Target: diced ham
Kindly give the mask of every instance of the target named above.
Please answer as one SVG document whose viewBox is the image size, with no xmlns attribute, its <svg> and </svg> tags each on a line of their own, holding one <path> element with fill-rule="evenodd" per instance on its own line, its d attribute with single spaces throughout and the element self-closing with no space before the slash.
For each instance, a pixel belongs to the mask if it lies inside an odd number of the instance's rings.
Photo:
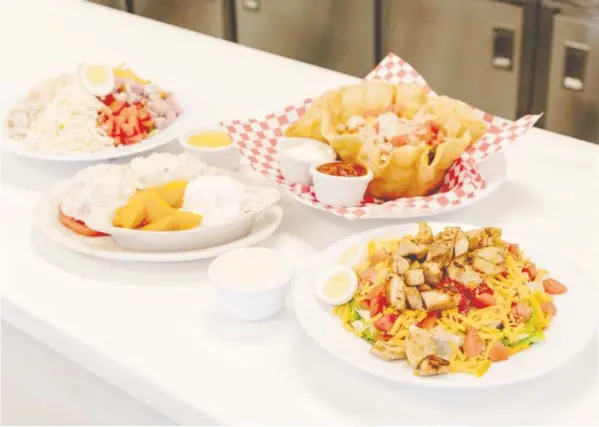
<svg viewBox="0 0 599 427">
<path fill-rule="evenodd" d="M 464 354 L 468 357 L 475 357 L 480 354 L 485 350 L 485 343 L 483 339 L 479 336 L 478 331 L 474 328 L 470 328 L 467 332 L 465 337 L 463 346 Z"/>
</svg>

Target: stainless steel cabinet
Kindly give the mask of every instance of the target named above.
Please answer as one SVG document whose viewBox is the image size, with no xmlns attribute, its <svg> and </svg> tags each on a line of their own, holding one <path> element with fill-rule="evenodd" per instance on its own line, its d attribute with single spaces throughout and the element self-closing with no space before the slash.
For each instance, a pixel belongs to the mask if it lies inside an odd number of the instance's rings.
<svg viewBox="0 0 599 427">
<path fill-rule="evenodd" d="M 515 118 L 525 106 L 519 106 L 520 102 L 527 102 L 527 96 L 520 97 L 519 88 L 522 68 L 524 7 L 487 0 L 382 0 L 382 16 L 381 49 L 383 54 L 392 51 L 407 61 L 419 71 L 436 92 L 458 98 L 485 111 L 508 118 Z"/>
<path fill-rule="evenodd" d="M 139 15 L 216 37 L 227 39 L 232 39 L 232 20 L 230 8 L 230 2 L 227 0 L 133 0 L 133 12 Z"/>
<path fill-rule="evenodd" d="M 599 22 L 591 17 L 572 17 L 557 14 L 553 19 L 553 29 L 546 112 L 545 127 L 549 130 L 597 143 L 599 139 Z"/>
<path fill-rule="evenodd" d="M 126 11 L 127 9 L 127 1 L 125 0 L 88 0 L 89 2 L 94 3 L 105 6 Z"/>
<path fill-rule="evenodd" d="M 349 74 L 362 77 L 374 67 L 376 58 L 375 0 L 236 0 L 235 7 L 237 26 L 237 41 L 244 45 Z"/>
</svg>

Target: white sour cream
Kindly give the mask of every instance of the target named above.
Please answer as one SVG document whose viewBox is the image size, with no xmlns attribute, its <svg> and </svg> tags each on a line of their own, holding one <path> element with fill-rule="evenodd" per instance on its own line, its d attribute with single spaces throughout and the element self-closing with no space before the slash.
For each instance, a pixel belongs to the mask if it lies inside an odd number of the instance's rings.
<svg viewBox="0 0 599 427">
<path fill-rule="evenodd" d="M 306 140 L 300 144 L 287 149 L 285 152 L 287 156 L 298 162 L 308 165 L 312 165 L 334 161 L 336 158 L 336 153 L 329 145 L 315 140 Z"/>
<path fill-rule="evenodd" d="M 197 213 L 203 216 L 202 226 L 211 226 L 225 224 L 233 221 L 237 219 L 250 209 L 257 201 L 257 196 L 249 191 L 244 184 L 234 179 L 227 176 L 209 175 L 205 175 L 196 178 L 188 184 L 185 191 L 182 209 Z"/>
<path fill-rule="evenodd" d="M 147 157 L 141 157 L 133 159 L 129 166 L 137 176 L 139 188 L 145 188 L 162 185 L 175 180 L 185 180 L 190 181 L 201 175 L 205 170 L 205 164 L 196 157 L 189 154 L 182 154 L 176 155 L 168 153 L 154 153 Z"/>
</svg>

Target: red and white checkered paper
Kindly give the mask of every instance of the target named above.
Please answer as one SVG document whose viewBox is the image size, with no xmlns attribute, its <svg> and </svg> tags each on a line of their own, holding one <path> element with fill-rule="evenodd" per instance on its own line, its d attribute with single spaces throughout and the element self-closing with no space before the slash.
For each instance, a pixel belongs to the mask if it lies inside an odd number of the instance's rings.
<svg viewBox="0 0 599 427">
<path fill-rule="evenodd" d="M 487 134 L 467 150 L 450 168 L 438 193 L 423 197 L 409 197 L 385 202 L 366 198 L 360 206 L 345 208 L 334 208 L 322 204 L 316 199 L 312 186 L 303 186 L 286 182 L 281 174 L 276 156 L 277 137 L 282 137 L 287 126 L 302 116 L 313 100 L 307 99 L 296 104 L 290 105 L 279 112 L 270 114 L 260 119 L 236 120 L 222 123 L 253 168 L 273 181 L 299 201 L 325 211 L 350 219 L 379 218 L 399 218 L 434 212 L 441 213 L 478 197 L 486 187 L 486 182 L 476 167 L 477 163 L 502 150 L 510 143 L 530 129 L 540 117 L 539 115 L 527 115 L 515 121 L 508 120 L 493 116 L 480 110 L 476 110 L 482 119 L 489 124 Z M 419 83 L 426 87 L 434 94 L 422 76 L 409 64 L 394 54 L 389 54 L 365 79 L 382 79 L 391 83 Z"/>
</svg>

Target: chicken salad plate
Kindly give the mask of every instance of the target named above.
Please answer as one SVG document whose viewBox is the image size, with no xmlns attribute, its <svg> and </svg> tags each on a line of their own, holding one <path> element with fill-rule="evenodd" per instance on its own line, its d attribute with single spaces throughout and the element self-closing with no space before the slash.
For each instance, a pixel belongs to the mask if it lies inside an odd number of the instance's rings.
<svg viewBox="0 0 599 427">
<path fill-rule="evenodd" d="M 190 115 L 191 103 L 178 99 L 181 94 L 157 85 L 124 65 L 113 67 L 106 65 L 87 62 L 68 72 L 42 79 L 31 87 L 19 98 L 9 104 L 2 125 L 2 148 L 10 153 L 38 160 L 72 162 L 89 162 L 106 160 L 129 156 L 157 148 L 175 139 L 180 132 L 183 120 Z"/>
<path fill-rule="evenodd" d="M 105 258 L 144 261 L 180 261 L 209 257 L 231 248 L 255 243 L 273 233 L 281 222 L 282 211 L 277 205 L 280 195 L 276 189 L 246 183 L 237 174 L 208 166 L 191 154 L 155 153 L 146 157 L 137 157 L 127 164 L 98 164 L 84 169 L 42 198 L 35 208 L 35 225 L 56 242 L 72 250 Z"/>
<path fill-rule="evenodd" d="M 516 383 L 543 375 L 566 363 L 585 348 L 596 330 L 598 315 L 594 306 L 598 293 L 592 280 L 564 256 L 551 249 L 508 234 L 495 227 L 476 227 L 471 225 L 422 222 L 375 229 L 341 240 L 320 253 L 297 281 L 294 296 L 294 307 L 300 323 L 315 341 L 339 359 L 369 373 L 394 381 L 441 388 L 481 388 Z"/>
</svg>

